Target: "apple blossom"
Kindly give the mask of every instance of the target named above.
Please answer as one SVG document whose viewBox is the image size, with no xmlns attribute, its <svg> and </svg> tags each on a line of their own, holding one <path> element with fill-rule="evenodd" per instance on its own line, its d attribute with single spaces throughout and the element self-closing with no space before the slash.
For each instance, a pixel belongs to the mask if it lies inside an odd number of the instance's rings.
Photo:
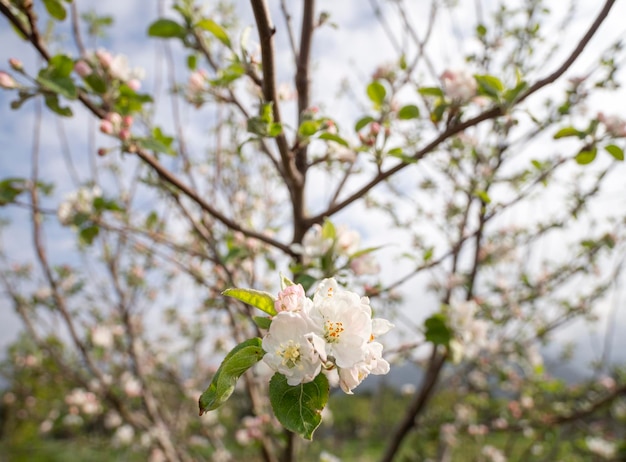
<svg viewBox="0 0 626 462">
<path fill-rule="evenodd" d="M 309 332 L 309 327 L 306 319 L 300 315 L 287 311 L 282 311 L 275 316 L 267 334 L 262 341 L 262 348 L 266 352 L 263 359 L 272 369 L 284 375 L 287 379 L 288 384 L 293 386 L 298 384 L 312 381 L 319 373 L 322 365 L 318 354 L 307 336 Z"/>
<path fill-rule="evenodd" d="M 298 284 L 289 286 L 279 293 L 275 303 L 276 312 L 286 311 L 290 311 L 294 312 L 301 311 L 306 308 L 307 308 L 311 301 L 307 298 L 302 285 Z"/>
<path fill-rule="evenodd" d="M 93 72 L 91 67 L 86 61 L 82 60 L 78 60 L 74 65 L 74 71 L 81 77 L 87 77 Z"/>
<path fill-rule="evenodd" d="M 477 87 L 476 81 L 472 75 L 467 70 L 463 69 L 464 70 L 446 70 L 441 76 L 444 92 L 447 97 L 454 101 L 461 103 L 467 102 L 476 95 Z"/>
</svg>

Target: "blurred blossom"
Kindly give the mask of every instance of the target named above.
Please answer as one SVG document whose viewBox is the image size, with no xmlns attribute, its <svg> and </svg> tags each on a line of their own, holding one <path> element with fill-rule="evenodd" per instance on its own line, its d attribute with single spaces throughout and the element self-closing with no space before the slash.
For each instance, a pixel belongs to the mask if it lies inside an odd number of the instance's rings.
<svg viewBox="0 0 626 462">
<path fill-rule="evenodd" d="M 350 230 L 347 226 L 343 225 L 338 227 L 336 231 L 337 235 L 336 240 L 337 249 L 337 253 L 340 255 L 350 256 L 358 250 L 360 243 L 360 237 L 359 233 L 355 230 Z"/>
<path fill-rule="evenodd" d="M 446 96 L 452 100 L 461 103 L 467 102 L 476 95 L 477 87 L 476 81 L 472 74 L 466 69 L 460 70 L 446 70 L 441 77 L 443 85 L 443 89 Z"/>
<path fill-rule="evenodd" d="M 71 225 L 76 214 L 81 214 L 90 215 L 93 211 L 93 200 L 102 196 L 102 190 L 97 186 L 91 187 L 81 187 L 76 191 L 67 195 L 66 196 L 64 201 L 58 206 L 57 215 L 60 223 L 65 226 Z"/>
<path fill-rule="evenodd" d="M 615 443 L 609 441 L 601 437 L 588 436 L 585 440 L 588 449 L 595 454 L 605 459 L 612 459 L 615 457 L 617 449 Z"/>
<path fill-rule="evenodd" d="M 599 112 L 597 116 L 598 121 L 603 124 L 607 132 L 611 135 L 618 137 L 626 137 L 626 120 L 614 115 L 608 116 L 601 112 Z"/>
<path fill-rule="evenodd" d="M 78 416 L 80 415 L 69 414 L 63 418 L 63 424 L 67 426 L 78 426 L 82 425 L 83 421 L 82 417 Z"/>
<path fill-rule="evenodd" d="M 109 349 L 113 347 L 114 341 L 113 334 L 110 328 L 106 326 L 94 326 L 91 331 L 91 336 L 92 342 L 94 346 L 101 347 L 105 349 Z"/>
<path fill-rule="evenodd" d="M 472 424 L 468 426 L 468 433 L 473 436 L 483 436 L 490 432 L 487 426 L 482 424 Z"/>
<path fill-rule="evenodd" d="M 74 66 L 74 71 L 81 77 L 86 77 L 92 73 L 93 72 L 91 67 L 90 66 L 86 61 L 82 60 L 77 60 Z"/>
<path fill-rule="evenodd" d="M 289 84 L 284 82 L 279 84 L 277 89 L 277 93 L 279 100 L 288 101 L 294 100 L 296 98 L 297 94 L 293 87 Z"/>
<path fill-rule="evenodd" d="M 440 426 L 440 437 L 441 441 L 448 446 L 455 446 L 457 443 L 457 427 L 453 424 L 447 423 Z"/>
<path fill-rule="evenodd" d="M 324 450 L 320 454 L 319 462 L 341 462 L 340 458 Z"/>
<path fill-rule="evenodd" d="M 40 424 L 39 429 L 39 431 L 42 433 L 47 433 L 51 431 L 53 427 L 53 422 L 49 420 L 45 420 Z"/>
<path fill-rule="evenodd" d="M 482 449 L 481 453 L 483 454 L 488 461 L 493 462 L 504 462 L 508 461 L 502 451 L 490 445 L 485 445 Z"/>
<path fill-rule="evenodd" d="M 470 359 L 474 359 L 479 353 L 482 350 L 488 346 L 488 322 L 475 317 L 478 310 L 478 306 L 475 301 L 469 301 L 457 302 L 451 301 L 448 315 L 450 326 L 455 333 L 455 338 L 451 342 L 455 361 L 459 361 L 464 357 Z"/>
<path fill-rule="evenodd" d="M 377 260 L 373 255 L 368 253 L 360 256 L 356 258 L 350 262 L 350 269 L 358 276 L 369 274 L 378 274 L 380 271 L 380 266 Z"/>
<path fill-rule="evenodd" d="M 113 436 L 113 446 L 126 446 L 130 444 L 134 438 L 135 432 L 133 427 L 127 424 L 124 424 L 118 428 Z"/>
<path fill-rule="evenodd" d="M 109 411 L 105 416 L 104 420 L 104 424 L 105 428 L 110 429 L 116 428 L 120 426 L 123 422 L 121 416 L 115 411 Z"/>
<path fill-rule="evenodd" d="M 406 383 L 402 385 L 401 390 L 401 394 L 405 396 L 409 396 L 413 395 L 416 391 L 416 386 L 410 383 Z"/>
</svg>

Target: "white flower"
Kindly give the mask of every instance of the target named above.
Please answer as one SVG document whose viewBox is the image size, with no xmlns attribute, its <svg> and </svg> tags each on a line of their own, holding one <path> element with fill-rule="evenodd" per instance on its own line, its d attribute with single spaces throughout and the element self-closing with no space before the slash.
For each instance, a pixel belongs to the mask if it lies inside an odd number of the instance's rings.
<svg viewBox="0 0 626 462">
<path fill-rule="evenodd" d="M 383 375 L 388 373 L 390 368 L 389 363 L 382 358 L 383 345 L 377 342 L 371 342 L 366 345 L 366 354 L 364 360 L 349 368 L 339 368 L 340 386 L 345 393 L 352 394 L 352 390 L 356 387 L 370 374 L 379 375 Z"/>
<path fill-rule="evenodd" d="M 482 448 L 482 453 L 489 461 L 494 462 L 506 462 L 506 458 L 502 452 L 498 449 L 489 445 L 487 445 Z"/>
<path fill-rule="evenodd" d="M 348 229 L 346 226 L 339 226 L 336 231 L 337 235 L 336 243 L 337 247 L 337 253 L 340 255 L 344 255 L 348 256 L 351 255 L 357 251 L 360 243 L 360 236 L 357 231 Z"/>
<path fill-rule="evenodd" d="M 615 443 L 608 441 L 603 438 L 599 437 L 595 437 L 589 436 L 585 440 L 587 446 L 589 450 L 595 454 L 600 456 L 606 459 L 611 459 L 615 457 L 616 451 L 616 447 Z"/>
<path fill-rule="evenodd" d="M 356 293 L 339 289 L 337 282 L 333 279 L 325 279 L 319 285 L 313 299 L 313 305 L 309 314 L 312 331 L 325 341 L 325 352 L 320 352 L 321 356 L 331 357 L 339 368 L 350 368 L 364 359 L 366 353 L 365 346 L 370 339 L 372 334 L 371 308 L 367 297 L 359 297 Z"/>
<path fill-rule="evenodd" d="M 118 428 L 113 436 L 113 442 L 114 446 L 118 446 L 129 445 L 132 441 L 134 437 L 134 430 L 132 426 L 125 424 Z"/>
<path fill-rule="evenodd" d="M 446 70 L 441 76 L 444 92 L 448 98 L 458 102 L 466 102 L 476 95 L 477 86 L 476 81 L 471 73 L 464 69 L 462 70 Z"/>
<path fill-rule="evenodd" d="M 105 349 L 109 349 L 113 346 L 114 340 L 112 330 L 105 326 L 97 326 L 91 329 L 91 335 L 92 343 L 96 346 L 101 347 Z"/>
<path fill-rule="evenodd" d="M 488 323 L 483 320 L 474 318 L 479 306 L 473 301 L 465 301 L 467 302 L 452 303 L 448 314 L 450 326 L 456 334 L 456 338 L 450 342 L 453 358 L 459 361 L 463 355 L 469 359 L 475 358 L 479 352 L 488 346 Z"/>
<path fill-rule="evenodd" d="M 310 330 L 307 320 L 302 315 L 288 311 L 278 312 L 273 320 L 268 333 L 263 339 L 262 348 L 266 352 L 263 359 L 272 369 L 284 375 L 287 379 L 288 384 L 292 386 L 312 381 L 319 373 L 321 369 L 321 362 L 319 356 L 313 347 L 307 336 Z"/>
<path fill-rule="evenodd" d="M 322 226 L 318 224 L 314 224 L 305 235 L 302 242 L 302 252 L 303 256 L 313 258 L 322 256 L 333 246 L 333 240 L 329 238 L 324 238 L 322 230 Z"/>
<path fill-rule="evenodd" d="M 362 275 L 369 275 L 378 274 L 380 271 L 380 266 L 374 256 L 370 254 L 365 254 L 353 259 L 350 263 L 350 268 L 357 276 Z"/>
</svg>

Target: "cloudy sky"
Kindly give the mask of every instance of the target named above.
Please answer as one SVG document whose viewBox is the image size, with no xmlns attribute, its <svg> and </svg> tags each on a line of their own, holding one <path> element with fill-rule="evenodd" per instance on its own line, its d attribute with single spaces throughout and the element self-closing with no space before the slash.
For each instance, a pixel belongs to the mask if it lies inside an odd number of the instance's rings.
<svg viewBox="0 0 626 462">
<path fill-rule="evenodd" d="M 394 2 L 353 0 L 318 0 L 318 10 L 330 12 L 329 24 L 316 33 L 313 51 L 314 71 L 313 100 L 341 123 L 350 126 L 355 120 L 354 101 L 334 98 L 344 82 L 361 89 L 377 65 L 394 61 L 397 55 L 394 43 L 385 33 L 385 27 L 392 31 L 395 43 L 401 46 L 409 40 L 401 32 L 399 16 L 390 13 Z M 109 36 L 97 45 L 127 55 L 133 66 L 142 66 L 146 71 L 146 88 L 161 88 L 159 116 L 166 127 L 169 121 L 166 86 L 155 77 L 163 64 L 162 43 L 145 40 L 147 26 L 159 16 L 160 2 L 117 0 L 104 2 L 82 0 L 77 2 L 80 12 L 92 11 L 116 17 Z M 61 129 L 56 119 L 44 113 L 41 142 L 42 170 L 46 175 L 58 179 L 57 198 L 74 189 L 75 184 L 63 160 L 64 136 L 68 138 L 79 181 L 89 179 L 93 155 L 89 154 L 90 138 L 84 134 L 94 130 L 94 125 L 77 109 L 77 117 L 63 122 Z M 486 16 L 496 2 L 485 0 L 481 2 L 463 2 L 463 8 L 441 10 L 429 45 L 429 53 L 438 73 L 447 68 L 464 66 L 462 56 L 477 47 L 472 37 L 478 13 L 476 4 L 482 4 L 482 14 Z M 9 109 L 13 95 L 0 91 L 0 177 L 28 176 L 35 105 L 30 101 L 18 112 Z M 568 15 L 569 2 L 549 2 L 557 19 L 545 24 L 556 43 L 566 44 L 534 77 L 542 77 L 555 69 L 595 16 L 601 5 L 595 0 L 578 1 L 571 28 L 566 32 L 560 29 L 560 20 Z M 626 15 L 626 2 L 618 2 L 605 24 L 567 76 L 582 74 L 607 46 L 624 35 L 623 19 Z M 1 246 L 12 261 L 23 261 L 33 259 L 26 213 L 0 209 L 0 217 L 11 219 L 14 223 L 1 234 Z M 37 68 L 37 58 L 26 44 L 17 39 L 3 18 L 0 22 L 0 69 L 8 69 L 7 60 L 12 57 L 19 57 L 31 71 Z M 293 72 L 293 58 L 289 50 L 279 1 L 269 1 L 277 31 L 277 69 L 279 82 L 288 82 Z M 562 335 L 563 339 L 579 338 L 579 355 L 590 360 L 600 349 L 606 324 L 600 324 L 595 334 L 583 323 L 576 323 Z M 364 232 L 365 245 L 381 245 L 380 236 L 392 241 L 395 237 L 374 224 L 358 208 L 337 217 Z M 15 337 L 19 324 L 7 300 L 0 297 L 0 349 Z M 615 94 L 599 94 L 589 111 L 622 112 L 626 104 L 626 96 L 623 90 Z M 419 35 L 426 32 L 431 3 L 421 0 L 410 3 L 409 15 Z M 204 129 L 193 109 L 187 107 L 182 114 L 188 140 L 199 138 Z M 65 234 L 52 230 L 50 240 L 53 257 L 72 251 L 75 242 Z M 240 25 L 253 26 L 254 22 L 248 2 L 236 1 Z M 601 309 L 605 314 L 626 302 L 620 292 Z M 626 309 L 616 311 L 614 323 L 626 329 Z M 375 15 L 372 5 L 381 7 L 387 22 L 384 27 Z M 622 184 L 611 185 L 618 197 L 624 197 Z M 58 36 L 62 43 L 72 44 L 66 30 Z M 186 70 L 182 66 L 177 70 L 179 82 L 186 80 Z M 299 17 L 298 2 L 285 2 L 294 7 L 294 21 Z M 626 351 L 626 339 L 615 347 L 617 353 Z M 383 270 L 397 267 L 392 260 L 383 263 Z M 365 94 L 355 95 L 365 103 Z M 177 57 L 181 50 L 174 46 L 174 53 Z"/>
</svg>

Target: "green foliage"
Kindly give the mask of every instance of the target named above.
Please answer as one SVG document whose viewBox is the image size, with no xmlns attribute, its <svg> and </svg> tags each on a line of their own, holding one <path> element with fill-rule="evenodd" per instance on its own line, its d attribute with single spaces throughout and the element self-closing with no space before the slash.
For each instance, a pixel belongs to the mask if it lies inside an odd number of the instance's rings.
<svg viewBox="0 0 626 462">
<path fill-rule="evenodd" d="M 196 26 L 204 30 L 209 32 L 215 36 L 222 43 L 229 48 L 231 48 L 231 42 L 226 31 L 221 26 L 211 19 L 206 18 L 198 22 Z"/>
<path fill-rule="evenodd" d="M 597 147 L 593 147 L 589 149 L 584 149 L 579 152 L 575 157 L 576 162 L 580 165 L 586 165 L 591 163 L 595 160 L 597 153 Z"/>
<path fill-rule="evenodd" d="M 313 433 L 320 424 L 322 420 L 321 414 L 328 400 L 329 394 L 329 385 L 328 380 L 324 374 L 320 374 L 311 382 L 294 386 L 289 386 L 284 375 L 277 373 L 270 380 L 270 401 L 275 415 L 281 424 L 287 429 L 311 441 Z"/>
<path fill-rule="evenodd" d="M 206 412 L 216 409 L 225 403 L 232 394 L 239 377 L 251 367 L 263 358 L 264 353 L 261 346 L 261 338 L 252 338 L 241 343 L 228 353 L 217 371 L 213 377 L 209 386 L 199 399 L 199 411 L 200 415 Z"/>
<path fill-rule="evenodd" d="M 374 109 L 379 110 L 381 109 L 386 97 L 386 90 L 383 84 L 378 81 L 372 81 L 367 87 L 366 91 L 367 95 L 371 101 L 374 105 Z"/>
<path fill-rule="evenodd" d="M 65 8 L 60 0 L 43 0 L 44 5 L 48 13 L 55 19 L 59 21 L 62 21 L 66 19 L 67 13 Z"/>
<path fill-rule="evenodd" d="M 174 21 L 169 19 L 162 18 L 153 22 L 149 27 L 147 32 L 148 36 L 160 38 L 183 38 L 186 36 L 187 32 L 186 28 Z"/>
<path fill-rule="evenodd" d="M 252 289 L 245 289 L 231 288 L 222 292 L 223 295 L 238 299 L 243 302 L 259 309 L 272 316 L 277 314 L 274 304 L 274 297 L 269 293 Z"/>
<path fill-rule="evenodd" d="M 441 345 L 448 346 L 452 337 L 452 333 L 446 323 L 446 317 L 440 313 L 436 313 L 424 321 L 425 333 L 425 339 L 430 342 L 436 345 Z"/>
<path fill-rule="evenodd" d="M 624 160 L 624 150 L 618 146 L 613 144 L 604 147 L 604 148 L 615 160 L 622 161 Z"/>
<path fill-rule="evenodd" d="M 408 120 L 412 119 L 419 118 L 420 114 L 420 111 L 418 107 L 414 105 L 407 105 L 403 107 L 398 111 L 398 118 L 402 120 Z"/>
<path fill-rule="evenodd" d="M 502 82 L 496 77 L 492 75 L 475 75 L 475 78 L 478 85 L 478 93 L 489 97 L 493 99 L 498 100 L 500 96 L 504 90 L 504 86 Z"/>
</svg>

